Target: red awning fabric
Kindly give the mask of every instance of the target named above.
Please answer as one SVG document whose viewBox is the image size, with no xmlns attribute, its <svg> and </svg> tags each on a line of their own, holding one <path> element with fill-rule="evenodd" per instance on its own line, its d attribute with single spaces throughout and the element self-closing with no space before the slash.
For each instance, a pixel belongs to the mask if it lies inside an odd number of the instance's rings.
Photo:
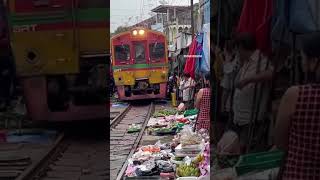
<svg viewBox="0 0 320 180">
<path fill-rule="evenodd" d="M 189 52 L 188 55 L 185 66 L 184 71 L 185 73 L 189 73 L 190 75 L 193 79 L 195 78 L 195 74 L 196 58 L 194 57 L 196 54 L 197 43 L 196 38 L 194 38 L 191 45 L 190 46 Z"/>
<path fill-rule="evenodd" d="M 271 29 L 272 7 L 272 0 L 245 0 L 237 29 L 238 34 L 239 33 L 244 33 L 242 32 L 254 34 L 257 42 L 257 48 L 259 49 L 266 54 L 270 54 L 271 50 L 271 41 L 270 37 Z"/>
</svg>

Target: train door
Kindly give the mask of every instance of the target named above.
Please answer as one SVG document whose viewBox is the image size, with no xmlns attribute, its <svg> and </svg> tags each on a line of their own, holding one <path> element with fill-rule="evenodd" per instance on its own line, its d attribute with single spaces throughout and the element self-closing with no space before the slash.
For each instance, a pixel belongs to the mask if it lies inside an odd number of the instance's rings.
<svg viewBox="0 0 320 180">
<path fill-rule="evenodd" d="M 11 18 L 10 23 L 12 27 L 12 38 L 13 50 L 15 55 L 17 67 L 17 73 L 22 76 L 39 75 L 55 74 L 78 73 L 78 53 L 76 31 L 76 17 L 75 0 L 16 0 L 14 1 L 9 1 Z"/>
</svg>

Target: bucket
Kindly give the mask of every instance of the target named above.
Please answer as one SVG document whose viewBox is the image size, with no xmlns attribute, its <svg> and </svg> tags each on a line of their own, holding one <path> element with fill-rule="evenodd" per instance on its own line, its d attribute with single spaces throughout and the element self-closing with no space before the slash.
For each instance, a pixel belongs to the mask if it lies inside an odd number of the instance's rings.
<svg viewBox="0 0 320 180">
<path fill-rule="evenodd" d="M 175 107 L 177 107 L 176 94 L 177 93 L 171 93 L 172 106 Z"/>
</svg>

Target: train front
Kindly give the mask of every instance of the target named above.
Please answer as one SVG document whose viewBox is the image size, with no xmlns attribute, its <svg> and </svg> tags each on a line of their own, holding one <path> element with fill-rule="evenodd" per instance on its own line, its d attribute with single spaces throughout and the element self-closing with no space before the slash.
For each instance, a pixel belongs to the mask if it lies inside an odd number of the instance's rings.
<svg viewBox="0 0 320 180">
<path fill-rule="evenodd" d="M 115 36 L 111 39 L 112 52 L 113 74 L 118 94 L 120 100 L 156 99 L 161 99 L 166 97 L 166 90 L 168 75 L 168 67 L 167 44 L 165 35 L 162 33 L 142 28 L 137 28 Z"/>
</svg>

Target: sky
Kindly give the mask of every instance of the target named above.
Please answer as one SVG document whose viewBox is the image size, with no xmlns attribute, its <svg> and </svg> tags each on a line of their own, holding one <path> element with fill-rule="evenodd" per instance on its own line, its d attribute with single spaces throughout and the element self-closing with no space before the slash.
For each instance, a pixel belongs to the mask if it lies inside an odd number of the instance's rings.
<svg viewBox="0 0 320 180">
<path fill-rule="evenodd" d="M 136 24 L 136 23 L 141 21 L 150 17 L 150 10 L 160 5 L 160 1 L 165 1 L 163 0 L 111 0 L 110 3 L 110 24 L 111 32 L 114 32 L 118 26 L 131 25 Z M 190 5 L 190 0 L 164 0 L 170 5 Z M 200 1 L 198 0 L 194 0 L 194 3 L 198 3 Z"/>
</svg>

